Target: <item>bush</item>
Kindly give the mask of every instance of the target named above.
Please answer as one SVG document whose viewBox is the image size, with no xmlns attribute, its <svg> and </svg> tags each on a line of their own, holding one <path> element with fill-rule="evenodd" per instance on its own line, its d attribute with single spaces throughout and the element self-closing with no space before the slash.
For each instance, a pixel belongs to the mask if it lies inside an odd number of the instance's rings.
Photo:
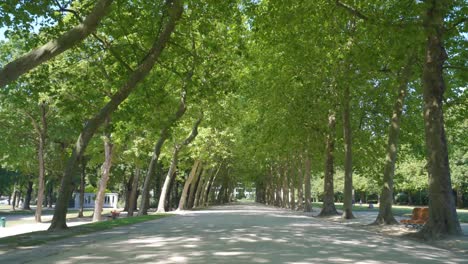
<svg viewBox="0 0 468 264">
<path fill-rule="evenodd" d="M 406 194 L 407 193 L 402 192 L 398 193 L 395 197 L 395 203 L 398 204 L 408 204 L 408 195 Z"/>
</svg>

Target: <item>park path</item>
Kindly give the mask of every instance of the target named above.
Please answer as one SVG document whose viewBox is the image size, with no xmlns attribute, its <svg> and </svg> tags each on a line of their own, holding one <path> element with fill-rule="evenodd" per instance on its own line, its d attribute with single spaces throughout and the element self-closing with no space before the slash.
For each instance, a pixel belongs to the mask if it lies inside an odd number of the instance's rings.
<svg viewBox="0 0 468 264">
<path fill-rule="evenodd" d="M 0 263 L 51 263 L 62 264 L 85 263 L 89 264 L 98 263 L 218 263 L 365 263 L 373 264 L 384 263 L 468 263 L 466 256 L 413 241 L 383 236 L 337 223 L 326 221 L 290 211 L 254 204 L 239 204 L 214 207 L 207 210 L 183 212 L 175 216 L 106 231 L 53 242 L 41 246 L 9 252 L 0 256 Z"/>
</svg>

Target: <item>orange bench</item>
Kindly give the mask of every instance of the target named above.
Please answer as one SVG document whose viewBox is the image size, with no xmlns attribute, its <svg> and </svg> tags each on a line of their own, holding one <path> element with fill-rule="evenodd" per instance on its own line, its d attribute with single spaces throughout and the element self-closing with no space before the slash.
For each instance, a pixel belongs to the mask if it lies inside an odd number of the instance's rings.
<svg viewBox="0 0 468 264">
<path fill-rule="evenodd" d="M 401 223 L 411 225 L 422 225 L 426 223 L 429 219 L 429 211 L 427 207 L 423 208 L 415 208 L 413 209 L 411 219 L 400 220 Z"/>
</svg>

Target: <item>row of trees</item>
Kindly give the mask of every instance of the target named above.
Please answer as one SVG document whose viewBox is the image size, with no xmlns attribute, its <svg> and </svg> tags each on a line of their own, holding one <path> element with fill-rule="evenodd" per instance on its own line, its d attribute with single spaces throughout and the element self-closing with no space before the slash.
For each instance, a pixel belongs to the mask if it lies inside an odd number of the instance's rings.
<svg viewBox="0 0 468 264">
<path fill-rule="evenodd" d="M 0 5 L 1 22 L 6 38 L 1 44 L 0 79 L 1 164 L 6 170 L 20 172 L 21 182 L 30 183 L 37 197 L 36 221 L 41 221 L 41 206 L 52 189 L 58 194 L 50 231 L 66 228 L 67 205 L 73 190 L 84 191 L 86 185 L 93 185 L 97 192 L 94 219 L 99 220 L 105 189 L 120 189 L 125 195 L 130 216 L 138 206 L 138 214 L 145 214 L 152 203 L 160 211 L 204 205 L 209 201 L 228 202 L 238 183 L 255 183 L 259 200 L 266 203 L 310 210 L 312 193 L 317 193 L 317 181 L 322 182 L 323 215 L 336 214 L 334 203 L 337 191 L 343 194 L 344 218 L 352 218 L 353 190 L 378 193 L 380 197 L 378 224 L 396 223 L 391 211 L 395 190 L 411 190 L 427 176 L 431 220 L 420 233 L 426 237 L 462 233 L 456 214 L 453 187 L 461 200 L 466 191 L 466 94 L 466 9 L 462 0 L 426 1 L 318 1 L 303 3 L 289 3 L 265 1 L 114 1 L 59 1 Z M 335 189 L 335 170 L 343 173 L 343 190 Z"/>
</svg>

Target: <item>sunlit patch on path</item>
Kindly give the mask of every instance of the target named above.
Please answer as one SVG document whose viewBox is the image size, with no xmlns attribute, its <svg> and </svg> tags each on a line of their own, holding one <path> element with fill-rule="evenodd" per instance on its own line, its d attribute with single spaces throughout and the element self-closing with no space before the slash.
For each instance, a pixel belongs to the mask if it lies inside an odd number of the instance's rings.
<svg viewBox="0 0 468 264">
<path fill-rule="evenodd" d="M 459 254 L 412 241 L 378 235 L 337 223 L 330 222 L 293 212 L 254 204 L 213 207 L 209 210 L 179 212 L 177 216 L 127 227 L 120 227 L 108 232 L 102 232 L 50 243 L 37 248 L 20 250 L 0 255 L 1 263 L 22 263 L 26 262 L 71 264 L 84 262 L 88 264 L 99 263 L 241 263 L 407 263 L 462 263 L 467 260 Z"/>
</svg>

